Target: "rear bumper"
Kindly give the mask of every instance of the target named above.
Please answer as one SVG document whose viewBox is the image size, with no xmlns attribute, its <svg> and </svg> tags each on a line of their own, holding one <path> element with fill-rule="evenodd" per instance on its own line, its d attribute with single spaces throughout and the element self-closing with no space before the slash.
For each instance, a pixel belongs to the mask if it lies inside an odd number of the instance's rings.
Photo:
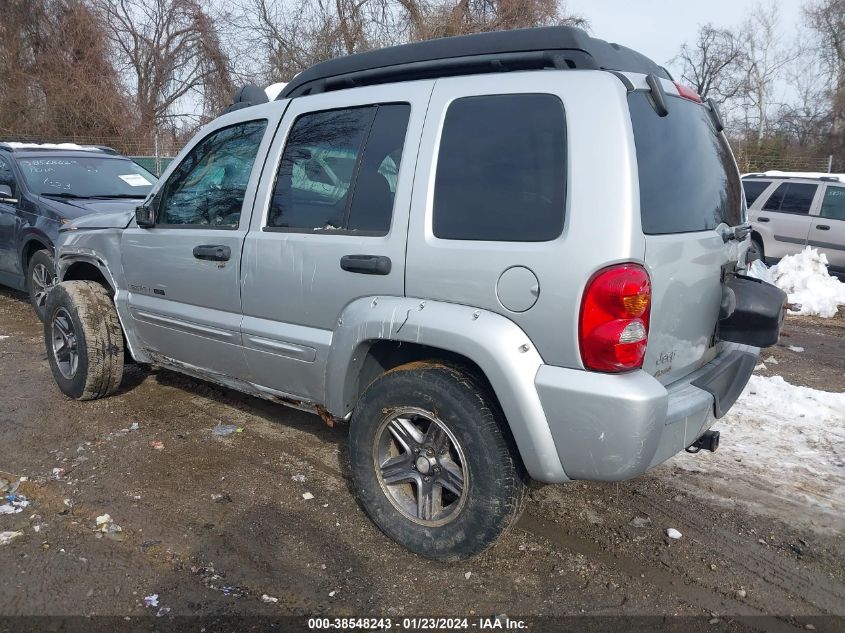
<svg viewBox="0 0 845 633">
<path fill-rule="evenodd" d="M 648 373 L 640 371 L 617 375 L 596 373 L 542 365 L 535 378 L 535 384 L 563 469 L 569 479 L 617 481 L 635 477 L 689 446 L 731 406 L 748 381 L 757 360 L 760 349 L 737 344 L 726 344 L 722 352 L 708 364 L 675 383 L 665 386 Z"/>
</svg>

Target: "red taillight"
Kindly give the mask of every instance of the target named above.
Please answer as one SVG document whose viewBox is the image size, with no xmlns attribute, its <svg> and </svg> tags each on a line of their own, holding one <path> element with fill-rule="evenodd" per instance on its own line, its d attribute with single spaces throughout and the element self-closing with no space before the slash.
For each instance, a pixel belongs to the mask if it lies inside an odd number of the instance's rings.
<svg viewBox="0 0 845 633">
<path fill-rule="evenodd" d="M 689 87 L 684 85 L 677 82 L 673 82 L 678 92 L 680 97 L 699 103 L 703 103 L 701 98 L 694 90 Z"/>
<path fill-rule="evenodd" d="M 637 264 L 624 264 L 605 269 L 595 275 L 588 284 L 582 302 L 579 326 L 579 339 L 582 362 L 587 369 L 610 372 L 625 371 L 641 367 L 647 344 L 651 296 L 650 280 L 645 269 Z"/>
</svg>

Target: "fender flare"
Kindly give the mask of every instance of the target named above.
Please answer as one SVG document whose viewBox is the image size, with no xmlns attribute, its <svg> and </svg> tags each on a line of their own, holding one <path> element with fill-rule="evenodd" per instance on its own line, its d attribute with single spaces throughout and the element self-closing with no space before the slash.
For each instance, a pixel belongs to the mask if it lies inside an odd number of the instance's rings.
<svg viewBox="0 0 845 633">
<path fill-rule="evenodd" d="M 551 432 L 534 383 L 535 377 L 543 361 L 532 342 L 519 326 L 505 317 L 490 311 L 445 302 L 397 297 L 365 297 L 352 302 L 344 309 L 334 333 L 328 359 L 326 377 L 326 406 L 332 414 L 343 418 L 355 405 L 357 379 L 370 346 L 376 341 L 385 340 L 422 344 L 460 354 L 479 366 L 490 383 L 504 412 L 525 466 L 532 478 L 550 483 L 562 483 L 568 481 L 560 461 Z"/>
</svg>

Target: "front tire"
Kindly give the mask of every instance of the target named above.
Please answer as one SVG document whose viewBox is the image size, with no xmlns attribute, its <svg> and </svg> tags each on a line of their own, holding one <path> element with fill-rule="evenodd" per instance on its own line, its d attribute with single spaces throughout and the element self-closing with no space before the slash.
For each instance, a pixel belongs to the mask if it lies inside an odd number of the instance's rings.
<svg viewBox="0 0 845 633">
<path fill-rule="evenodd" d="M 364 510 L 383 532 L 411 551 L 428 558 L 443 560 L 459 560 L 478 554 L 493 544 L 519 517 L 522 511 L 527 479 L 509 436 L 503 414 L 483 383 L 471 373 L 457 367 L 433 362 L 416 362 L 393 369 L 374 382 L 360 399 L 351 420 L 349 453 L 354 484 Z"/>
<path fill-rule="evenodd" d="M 765 257 L 763 244 L 761 240 L 756 237 L 751 237 L 751 243 L 753 247 L 757 253 L 757 259 L 761 260 L 765 265 Z"/>
<path fill-rule="evenodd" d="M 55 266 L 52 254 L 46 249 L 36 251 L 30 258 L 27 267 L 26 287 L 28 292 L 31 304 L 40 321 L 44 322 L 46 311 L 46 299 L 55 278 Z"/>
<path fill-rule="evenodd" d="M 80 400 L 87 400 L 101 398 L 115 393 L 120 385 L 123 372 L 124 349 L 122 332 L 115 308 L 107 291 L 102 285 L 92 281 L 66 281 L 54 286 L 47 295 L 44 333 L 47 355 L 54 378 L 61 391 L 69 397 Z"/>
</svg>

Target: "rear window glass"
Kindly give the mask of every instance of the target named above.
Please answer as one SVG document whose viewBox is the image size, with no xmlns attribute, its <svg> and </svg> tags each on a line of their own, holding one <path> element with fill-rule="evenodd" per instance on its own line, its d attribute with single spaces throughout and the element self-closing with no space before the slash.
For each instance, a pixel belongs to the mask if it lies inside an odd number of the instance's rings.
<svg viewBox="0 0 845 633">
<path fill-rule="evenodd" d="M 750 207 L 764 191 L 768 188 L 772 181 L 756 181 L 743 180 L 742 184 L 745 194 L 747 206 Z"/>
<path fill-rule="evenodd" d="M 765 210 L 796 214 L 808 214 L 817 189 L 818 185 L 799 183 L 782 183 L 767 200 L 763 208 Z"/>
<path fill-rule="evenodd" d="M 643 231 L 647 234 L 664 234 L 711 230 L 723 222 L 731 226 L 741 224 L 745 219 L 739 175 L 727 142 L 721 134 L 716 133 L 706 108 L 699 104 L 682 98 L 667 96 L 669 115 L 660 118 L 649 103 L 647 93 L 639 91 L 628 95 L 635 141 L 639 174 L 641 215 Z"/>
<path fill-rule="evenodd" d="M 446 112 L 438 158 L 434 197 L 433 230 L 436 237 L 444 239 L 504 241 L 545 241 L 557 238 L 562 233 L 565 205 L 566 165 L 564 106 L 558 97 L 545 94 L 512 94 L 469 97 L 455 100 Z"/>
</svg>

